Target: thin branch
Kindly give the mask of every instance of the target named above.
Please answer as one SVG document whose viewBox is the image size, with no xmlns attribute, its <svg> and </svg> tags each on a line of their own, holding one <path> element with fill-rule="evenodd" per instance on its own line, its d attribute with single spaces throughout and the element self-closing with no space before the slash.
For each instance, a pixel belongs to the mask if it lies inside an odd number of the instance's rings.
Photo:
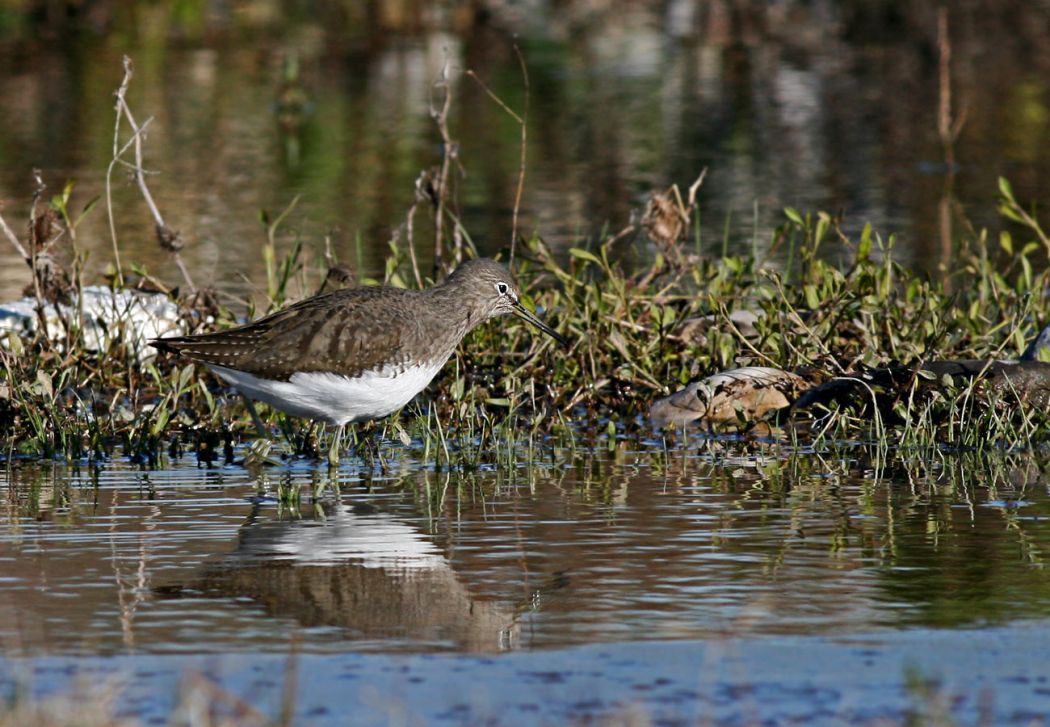
<svg viewBox="0 0 1050 727">
<path fill-rule="evenodd" d="M 0 213 L 0 230 L 15 248 L 27 264 L 31 264 L 31 259 L 26 250 Z"/>
<path fill-rule="evenodd" d="M 134 178 L 155 222 L 155 229 L 160 246 L 169 251 L 190 289 L 197 289 L 179 253 L 181 245 L 178 233 L 170 228 L 164 221 L 145 180 L 142 147 L 142 134 L 122 93 L 117 99 L 118 109 L 122 110 L 133 132 L 135 157 Z M 131 60 L 126 55 L 124 59 L 125 73 L 129 78 L 131 71 Z M 147 124 L 153 119 L 147 119 Z"/>
<path fill-rule="evenodd" d="M 114 133 L 114 154 L 107 173 L 106 186 L 111 230 L 117 267 L 118 283 L 123 285 L 123 279 L 113 217 L 110 187 L 110 180 L 112 169 L 117 163 L 129 167 L 155 223 L 155 231 L 158 241 L 162 248 L 170 252 L 188 287 L 192 290 L 196 289 L 194 282 L 179 253 L 181 246 L 178 233 L 166 224 L 154 199 L 146 183 L 143 161 L 142 139 L 146 128 L 153 119 L 149 118 L 139 127 L 126 100 L 126 92 L 133 73 L 133 64 L 128 56 L 123 56 L 124 76 L 116 95 L 116 108 L 117 116 Z M 123 146 L 119 148 L 119 136 L 120 120 L 122 116 L 126 119 L 132 131 L 131 139 Z M 135 163 L 132 165 L 120 158 L 123 153 L 130 145 L 134 148 Z"/>
<path fill-rule="evenodd" d="M 131 141 L 134 147 L 135 157 L 135 164 L 130 166 L 133 177 L 138 185 L 142 195 L 158 228 L 167 227 L 145 181 L 145 174 L 143 165 L 142 144 L 143 133 L 146 126 L 152 121 L 152 117 L 148 118 L 141 129 L 135 121 L 130 109 L 124 101 L 120 99 L 123 111 L 133 132 Z"/>
<path fill-rule="evenodd" d="M 35 227 L 37 205 L 46 187 L 39 169 L 34 169 L 33 174 L 35 186 L 30 215 L 30 237 L 29 241 L 32 254 L 29 260 L 33 283 L 36 302 L 36 310 L 39 322 L 37 334 L 38 339 L 47 342 L 50 346 L 50 340 L 45 311 L 43 291 L 41 284 L 40 258 L 44 251 L 48 241 L 34 239 L 37 234 Z"/>
<path fill-rule="evenodd" d="M 518 236 L 518 225 L 520 208 L 523 195 L 527 153 L 527 124 L 529 109 L 530 86 L 527 68 L 523 55 L 518 45 L 514 44 L 513 48 L 520 65 L 524 84 L 525 96 L 523 111 L 520 115 L 510 108 L 499 96 L 495 94 L 481 78 L 472 70 L 465 71 L 492 100 L 519 124 L 520 130 L 520 158 L 517 187 L 512 215 L 512 228 L 509 265 L 513 268 Z"/>
<path fill-rule="evenodd" d="M 516 121 L 520 124 L 524 123 L 522 117 L 515 112 L 487 86 L 473 70 L 467 70 L 466 74 L 475 80 L 486 94 L 498 105 Z"/>
<path fill-rule="evenodd" d="M 695 208 L 697 192 L 704 182 L 708 169 L 707 167 L 704 167 L 698 176 L 698 177 L 690 187 L 688 191 L 688 211 L 691 212 Z"/>
<path fill-rule="evenodd" d="M 441 108 L 437 110 L 431 98 L 430 113 L 438 128 L 442 139 L 442 161 L 439 174 L 436 204 L 435 221 L 434 268 L 435 274 L 441 263 L 443 255 L 443 223 L 446 204 L 447 186 L 452 157 L 455 153 L 454 145 L 448 127 L 448 115 L 451 105 L 451 87 L 448 60 L 446 59 L 439 78 L 433 87 L 443 89 L 444 95 Z"/>
<path fill-rule="evenodd" d="M 526 172 L 527 130 L 529 110 L 530 90 L 529 78 L 525 61 L 518 45 L 514 44 L 513 48 L 518 59 L 522 73 L 525 93 L 523 114 L 520 126 L 521 131 L 519 173 L 512 218 L 512 232 L 509 265 L 513 269 L 516 247 L 518 236 L 518 228 L 519 212 L 523 195 L 525 174 Z"/>
<path fill-rule="evenodd" d="M 132 71 L 130 59 L 125 55 L 124 59 L 124 74 L 120 85 L 115 94 L 116 99 L 115 108 L 116 113 L 114 130 L 112 158 L 107 168 L 105 183 L 107 212 L 110 229 L 116 272 L 116 282 L 119 287 L 123 286 L 124 282 L 113 210 L 111 187 L 112 172 L 122 151 L 120 147 L 120 129 L 122 113 L 123 100 L 131 79 Z"/>
<path fill-rule="evenodd" d="M 2 215 L 0 215 L 0 229 L 16 249 L 30 268 L 33 281 L 33 286 L 36 303 L 36 311 L 38 319 L 38 332 L 43 331 L 44 340 L 47 340 L 46 331 L 46 319 L 42 294 L 35 261 L 35 255 L 28 254 L 25 248 L 21 243 Z"/>
<path fill-rule="evenodd" d="M 425 198 L 423 191 L 423 187 L 425 183 L 426 170 L 417 178 L 415 192 L 415 198 L 413 203 L 407 212 L 405 225 L 408 248 L 414 276 L 417 286 L 420 290 L 424 287 L 418 264 L 415 248 L 414 239 L 414 218 L 419 205 Z"/>
</svg>

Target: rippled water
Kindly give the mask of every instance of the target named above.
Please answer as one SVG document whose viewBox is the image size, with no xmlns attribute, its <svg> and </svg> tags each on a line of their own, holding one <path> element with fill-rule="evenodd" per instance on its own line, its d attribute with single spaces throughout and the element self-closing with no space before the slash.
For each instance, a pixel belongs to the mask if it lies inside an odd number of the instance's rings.
<svg viewBox="0 0 1050 727">
<path fill-rule="evenodd" d="M 25 654 L 286 649 L 289 634 L 298 633 L 305 650 L 493 651 L 639 639 L 696 639 L 728 634 L 846 634 L 906 626 L 961 626 L 1039 616 L 1050 604 L 1050 578 L 1044 569 L 1042 544 L 1050 541 L 1050 504 L 1041 470 L 1022 460 L 990 463 L 951 457 L 934 469 L 878 471 L 869 463 L 781 453 L 775 449 L 722 461 L 688 451 L 624 453 L 616 462 L 583 456 L 574 466 L 470 474 L 410 471 L 397 476 L 369 477 L 347 468 L 334 479 L 304 465 L 251 477 L 244 468 L 202 469 L 189 461 L 147 473 L 115 462 L 97 470 L 20 463 L 10 470 L 8 511 L 2 534 L 5 586 L 0 637 Z M 302 488 L 298 506 L 280 505 L 275 495 L 278 486 Z"/>
<path fill-rule="evenodd" d="M 214 656 L 208 674 L 222 674 L 231 690 L 280 682 L 290 648 L 304 658 L 303 707 L 323 705 L 336 725 L 340 712 L 313 690 L 345 671 L 371 675 L 361 684 L 429 720 L 452 696 L 430 700 L 449 669 L 465 672 L 485 699 L 459 698 L 469 712 L 510 698 L 521 675 L 546 674 L 552 690 L 594 693 L 589 710 L 563 695 L 541 708 L 550 723 L 637 706 L 646 714 L 713 715 L 728 724 L 747 724 L 751 714 L 802 715 L 809 724 L 897 715 L 911 706 L 904 676 L 917 665 L 967 692 L 983 684 L 1034 713 L 1049 707 L 1039 682 L 1007 678 L 1045 645 L 1050 582 L 1043 557 L 1050 538 L 1050 505 L 1044 456 L 906 455 L 891 469 L 861 446 L 821 455 L 761 444 L 715 443 L 696 438 L 684 446 L 568 456 L 563 465 L 461 473 L 429 471 L 403 460 L 383 475 L 351 459 L 335 474 L 301 461 L 253 474 L 242 467 L 199 468 L 191 456 L 149 472 L 116 460 L 98 468 L 10 461 L 4 480 L 8 499 L 0 531 L 0 634 L 7 656 L 33 657 L 38 685 L 51 690 L 75 673 L 121 674 L 142 697 L 133 714 L 168 714 L 177 673 L 203 664 L 169 659 Z M 743 713 L 716 695 L 733 689 L 773 690 Z M 1021 644 L 988 652 L 966 671 L 967 643 Z M 525 711 L 512 718 L 500 707 L 500 722 L 529 724 L 533 708 L 516 703 Z M 460 661 L 418 662 L 411 655 L 444 653 Z M 632 700 L 617 697 L 617 680 L 635 683 Z M 701 676 L 729 657 L 737 671 Z M 385 724 L 390 715 L 382 709 L 364 723 Z M 683 682 L 694 696 L 663 694 Z M 281 504 L 281 495 L 298 490 L 298 504 Z M 517 653 L 501 666 L 483 657 Z M 549 656 L 541 662 L 524 655 L 537 650 Z M 819 698 L 815 683 L 833 690 Z M 859 674 L 843 681 L 838 669 Z M 854 702 L 867 689 L 863 710 Z"/>
</svg>

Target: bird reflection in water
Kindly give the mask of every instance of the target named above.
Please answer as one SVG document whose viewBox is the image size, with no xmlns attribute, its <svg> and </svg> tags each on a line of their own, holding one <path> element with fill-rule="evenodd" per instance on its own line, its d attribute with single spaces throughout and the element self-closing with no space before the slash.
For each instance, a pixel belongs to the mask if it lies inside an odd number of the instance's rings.
<svg viewBox="0 0 1050 727">
<path fill-rule="evenodd" d="M 518 640 L 521 611 L 535 607 L 535 597 L 522 607 L 509 602 L 477 599 L 462 582 L 446 556 L 430 537 L 405 519 L 367 503 L 347 504 L 340 499 L 316 500 L 296 512 L 257 502 L 239 533 L 237 549 L 207 566 L 201 577 L 191 583 L 154 590 L 161 597 L 197 596 L 253 599 L 273 616 L 294 618 L 305 627 L 335 627 L 347 630 L 350 639 L 410 641 L 417 647 L 425 644 L 435 648 L 487 652 L 513 648 Z"/>
</svg>

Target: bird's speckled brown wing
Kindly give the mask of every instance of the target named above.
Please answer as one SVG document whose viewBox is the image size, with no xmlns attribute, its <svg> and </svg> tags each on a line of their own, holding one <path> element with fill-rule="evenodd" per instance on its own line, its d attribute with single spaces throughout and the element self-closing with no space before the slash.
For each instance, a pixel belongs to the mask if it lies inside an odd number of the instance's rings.
<svg viewBox="0 0 1050 727">
<path fill-rule="evenodd" d="M 307 299 L 259 320 L 231 329 L 202 335 L 156 339 L 152 344 L 160 350 L 176 351 L 195 361 L 228 367 L 272 380 L 287 380 L 294 372 L 331 372 L 353 377 L 366 370 L 379 369 L 388 364 L 396 366 L 421 357 L 420 348 L 426 346 L 427 310 L 420 292 L 386 287 L 371 286 L 337 291 Z"/>
</svg>

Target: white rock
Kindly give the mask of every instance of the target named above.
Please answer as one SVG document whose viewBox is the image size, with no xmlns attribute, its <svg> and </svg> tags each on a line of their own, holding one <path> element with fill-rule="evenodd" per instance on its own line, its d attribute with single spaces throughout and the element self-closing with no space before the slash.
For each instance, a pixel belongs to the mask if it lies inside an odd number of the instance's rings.
<svg viewBox="0 0 1050 727">
<path fill-rule="evenodd" d="M 83 289 L 82 308 L 82 327 L 85 348 L 92 352 L 105 352 L 115 342 L 121 342 L 128 346 L 135 358 L 141 363 L 153 358 L 157 352 L 147 344 L 150 339 L 167 335 L 180 335 L 186 332 L 177 307 L 166 295 L 125 289 L 113 290 L 104 286 L 90 286 Z M 34 298 L 23 298 L 9 303 L 0 304 L 0 335 L 8 330 L 25 337 L 35 334 L 38 325 L 37 304 Z M 52 342 L 64 343 L 68 328 L 62 321 L 71 323 L 76 320 L 77 308 L 75 300 L 72 305 L 54 305 L 47 302 L 44 307 L 47 335 Z"/>
</svg>

